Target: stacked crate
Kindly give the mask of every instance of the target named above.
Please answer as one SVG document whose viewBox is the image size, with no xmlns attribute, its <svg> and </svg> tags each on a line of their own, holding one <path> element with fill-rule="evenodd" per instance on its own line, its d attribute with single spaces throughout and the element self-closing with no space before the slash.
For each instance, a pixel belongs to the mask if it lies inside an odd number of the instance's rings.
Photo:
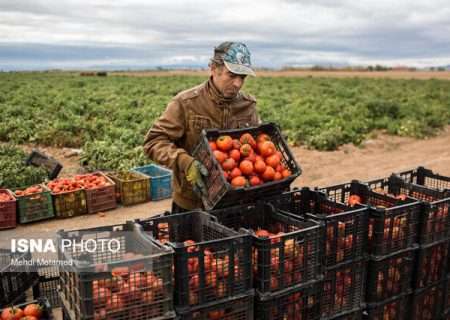
<svg viewBox="0 0 450 320">
<path fill-rule="evenodd" d="M 251 269 L 251 239 L 248 232 L 238 232 L 218 223 L 214 217 L 204 212 L 198 211 L 184 213 L 158 216 L 145 220 L 135 221 L 142 226 L 145 233 L 170 246 L 175 251 L 174 268 L 174 299 L 175 309 L 180 319 L 253 319 L 253 302 L 254 292 L 252 288 Z"/>
<path fill-rule="evenodd" d="M 357 313 L 361 307 L 364 290 L 366 265 L 365 249 L 367 242 L 367 233 L 368 211 L 366 206 L 357 205 L 353 207 L 328 199 L 324 193 L 304 188 L 300 190 L 294 190 L 272 198 L 266 201 L 277 207 L 300 217 L 306 217 L 322 222 L 324 226 L 322 264 L 324 268 L 324 275 L 320 311 L 321 319 L 334 319 L 349 314 Z"/>
<path fill-rule="evenodd" d="M 253 274 L 253 285 L 256 291 L 255 304 L 255 319 L 266 319 L 271 320 L 294 319 L 311 320 L 320 319 L 320 306 L 319 302 L 322 295 L 322 277 L 321 252 L 323 228 L 321 223 L 302 217 L 293 215 L 268 203 L 259 202 L 255 204 L 237 206 L 215 210 L 210 213 L 221 223 L 236 230 L 244 229 L 251 234 L 253 242 L 252 246 Z"/>
<path fill-rule="evenodd" d="M 448 278 L 447 274 L 449 257 L 448 253 L 449 245 L 450 219 L 449 213 L 450 203 L 450 178 L 435 173 L 423 167 L 393 175 L 389 178 L 390 188 L 394 193 L 405 194 L 422 202 L 422 212 L 419 227 L 419 248 L 416 258 L 413 286 L 414 290 L 411 300 L 412 308 L 412 319 L 439 319 L 443 313 L 445 318 L 449 317 L 448 298 Z"/>
<path fill-rule="evenodd" d="M 107 226 L 81 230 L 66 231 L 62 230 L 57 232 L 58 257 L 63 263 L 60 269 L 60 302 L 64 311 L 66 319 L 74 320 L 93 319 L 130 319 L 143 320 L 156 319 L 160 320 L 175 319 L 175 313 L 173 309 L 173 274 L 172 269 L 173 251 L 169 248 L 162 245 L 145 235 L 140 226 L 131 222 L 121 225 Z M 68 242 L 76 243 L 68 248 L 63 245 Z"/>
<path fill-rule="evenodd" d="M 414 257 L 417 246 L 417 225 L 421 208 L 421 202 L 408 197 L 400 199 L 382 192 L 373 191 L 374 189 L 384 187 L 383 180 L 376 182 L 376 188 L 374 188 L 375 183 L 369 185 L 356 181 L 345 184 L 329 187 L 322 189 L 330 199 L 355 206 L 359 204 L 367 206 L 369 217 L 367 233 L 367 243 L 366 250 L 369 255 L 366 283 L 366 292 L 365 296 L 368 319 L 404 319 L 407 315 L 401 310 L 407 310 L 413 273 Z"/>
</svg>

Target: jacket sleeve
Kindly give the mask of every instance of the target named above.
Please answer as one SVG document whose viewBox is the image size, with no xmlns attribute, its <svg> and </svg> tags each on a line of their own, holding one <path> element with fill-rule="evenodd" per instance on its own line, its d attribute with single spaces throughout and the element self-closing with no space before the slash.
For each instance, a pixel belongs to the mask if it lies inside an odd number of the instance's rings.
<svg viewBox="0 0 450 320">
<path fill-rule="evenodd" d="M 180 103 L 176 100 L 172 100 L 167 106 L 166 110 L 163 113 L 155 122 L 152 127 L 148 132 L 145 138 L 144 145 L 144 151 L 150 159 L 167 167 L 176 172 L 185 172 L 194 159 L 188 154 L 186 150 L 177 146 L 175 142 L 184 136 L 186 129 L 185 115 Z"/>
</svg>

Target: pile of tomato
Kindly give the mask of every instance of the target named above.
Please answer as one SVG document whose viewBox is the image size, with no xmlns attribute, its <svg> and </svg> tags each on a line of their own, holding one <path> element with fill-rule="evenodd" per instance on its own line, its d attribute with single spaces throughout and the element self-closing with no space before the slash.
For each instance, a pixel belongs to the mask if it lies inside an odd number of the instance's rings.
<svg viewBox="0 0 450 320">
<path fill-rule="evenodd" d="M 72 178 L 62 178 L 51 181 L 46 185 L 52 192 L 56 194 L 65 192 L 76 191 L 82 189 L 93 189 L 110 185 L 110 183 L 104 176 L 96 174 L 88 174 L 84 175 L 77 175 Z"/>
<path fill-rule="evenodd" d="M 133 317 L 137 317 L 139 313 L 143 313 L 147 316 L 152 317 L 158 317 L 161 312 L 160 308 L 152 307 L 152 304 L 167 298 L 164 289 L 164 283 L 162 278 L 152 271 L 142 272 L 144 267 L 143 263 L 138 263 L 129 267 L 114 267 L 111 271 L 112 278 L 99 279 L 92 282 L 92 290 L 94 309 L 94 319 L 106 319 L 108 314 L 129 311 Z M 134 260 L 144 256 L 140 254 L 130 253 L 126 253 L 123 260 Z M 99 272 L 106 272 L 107 268 L 106 264 L 98 264 L 95 269 Z"/>
<path fill-rule="evenodd" d="M 1 320 L 38 320 L 43 318 L 44 314 L 44 307 L 36 303 L 31 303 L 26 306 L 23 309 L 16 306 L 4 308 L 1 315 Z"/>
<path fill-rule="evenodd" d="M 276 147 L 270 136 L 264 133 L 259 134 L 256 138 L 249 133 L 244 133 L 237 140 L 228 135 L 221 135 L 215 140 L 209 141 L 210 147 L 215 157 L 220 164 L 224 172 L 224 176 L 233 187 L 244 187 L 261 185 L 266 182 L 281 180 L 288 177 L 293 173 L 283 163 L 283 155 Z"/>
<path fill-rule="evenodd" d="M 12 201 L 15 199 L 7 192 L 0 192 L 0 202 L 5 202 Z"/>
<path fill-rule="evenodd" d="M 214 296 L 218 299 L 225 297 L 228 291 L 227 287 L 230 267 L 230 258 L 228 254 L 217 254 L 207 248 L 203 251 L 204 259 L 205 290 L 208 290 L 209 294 Z M 199 259 L 197 256 L 193 256 L 188 259 L 189 289 L 189 305 L 195 305 L 199 303 L 200 278 L 199 271 Z M 187 240 L 183 242 L 187 248 L 187 253 L 192 253 L 199 252 L 200 249 L 193 240 Z M 241 281 L 242 273 L 241 275 L 238 257 L 235 257 L 234 266 L 234 281 Z"/>
<path fill-rule="evenodd" d="M 34 194 L 43 192 L 45 190 L 39 185 L 34 185 L 22 190 L 17 190 L 14 192 L 16 197 L 26 196 Z"/>
<path fill-rule="evenodd" d="M 255 232 L 255 236 L 262 239 L 270 239 L 271 247 L 270 251 L 271 255 L 270 274 L 270 290 L 279 290 L 301 282 L 304 276 L 305 262 L 304 256 L 305 252 L 304 244 L 296 242 L 294 239 L 283 239 L 286 233 L 282 232 L 272 233 L 264 229 L 259 229 Z M 258 275 L 258 249 L 253 248 L 252 258 L 253 262 L 253 270 L 255 277 Z M 284 253 L 284 257 L 281 257 L 279 242 L 283 241 Z M 283 265 L 283 274 L 279 273 Z M 255 282 L 259 281 L 255 278 Z"/>
</svg>

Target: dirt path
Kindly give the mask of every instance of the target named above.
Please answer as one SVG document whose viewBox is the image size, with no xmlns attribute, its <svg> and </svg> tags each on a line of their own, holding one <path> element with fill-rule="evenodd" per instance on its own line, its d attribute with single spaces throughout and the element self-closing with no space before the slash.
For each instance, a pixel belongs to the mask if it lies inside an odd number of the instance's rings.
<svg viewBox="0 0 450 320">
<path fill-rule="evenodd" d="M 352 145 L 345 145 L 336 151 L 328 152 L 321 152 L 298 147 L 292 149 L 297 160 L 303 170 L 303 174 L 294 182 L 293 186 L 323 186 L 346 182 L 352 179 L 367 180 L 390 175 L 392 172 L 405 170 L 422 165 L 442 174 L 450 176 L 450 125 L 438 136 L 424 140 L 416 140 L 411 138 L 397 137 L 382 135 L 375 139 L 366 141 L 363 147 L 356 147 Z M 104 216 L 98 214 L 88 215 L 61 220 L 51 220 L 18 226 L 16 229 L 1 231 L 2 239 L 8 239 L 22 235 L 39 234 L 50 234 L 61 228 L 68 229 L 85 228 L 120 223 L 130 219 L 145 218 L 170 208 L 171 200 L 163 200 L 114 210 L 106 212 Z M 53 148 L 45 148 L 45 151 L 63 162 L 64 166 L 63 174 L 76 173 L 79 169 L 78 157 L 64 158 L 61 150 Z"/>
</svg>

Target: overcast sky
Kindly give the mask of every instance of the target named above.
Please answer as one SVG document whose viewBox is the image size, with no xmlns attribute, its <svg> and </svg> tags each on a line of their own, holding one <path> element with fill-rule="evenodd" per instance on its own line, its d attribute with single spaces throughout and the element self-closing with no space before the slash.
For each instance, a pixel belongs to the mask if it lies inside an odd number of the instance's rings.
<svg viewBox="0 0 450 320">
<path fill-rule="evenodd" d="M 294 0 L 215 1 L 211 0 L 192 1 L 150 0 L 60 0 L 56 1 L 34 0 L 0 0 L 0 70 L 63 68 L 142 68 L 175 65 L 206 67 L 214 46 L 223 41 L 244 41 L 252 53 L 252 61 L 255 66 L 279 68 L 287 65 L 301 66 L 318 64 L 327 65 L 364 65 L 373 64 L 426 66 L 450 64 L 450 0 L 372 0 L 316 0 L 312 1 Z"/>
</svg>

